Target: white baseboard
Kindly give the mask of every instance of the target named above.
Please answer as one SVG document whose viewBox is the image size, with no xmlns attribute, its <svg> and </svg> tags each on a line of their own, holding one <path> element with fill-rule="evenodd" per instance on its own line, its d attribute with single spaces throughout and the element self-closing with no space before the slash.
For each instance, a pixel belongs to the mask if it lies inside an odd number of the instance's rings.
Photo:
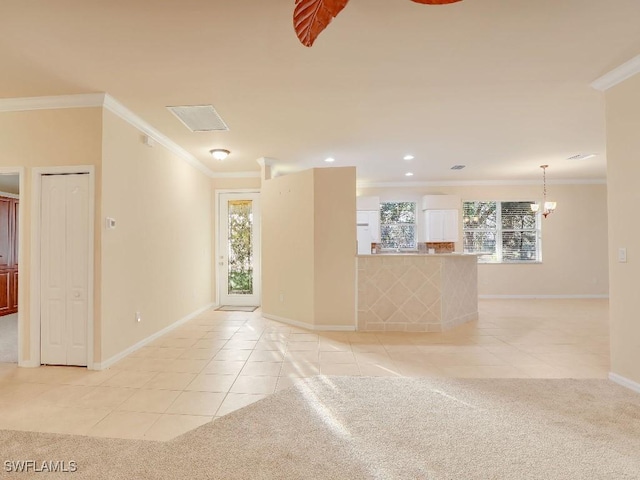
<svg viewBox="0 0 640 480">
<path fill-rule="evenodd" d="M 608 376 L 610 380 L 622 386 L 632 390 L 640 394 L 640 384 L 612 372 L 610 372 Z"/>
<path fill-rule="evenodd" d="M 590 295 L 588 294 L 582 295 L 583 294 L 551 295 L 492 295 L 478 295 L 478 299 L 608 299 L 610 295 L 606 294 L 600 294 Z"/>
<path fill-rule="evenodd" d="M 353 326 L 336 325 L 338 326 L 330 325 L 312 325 L 302 322 L 274 315 L 264 313 L 261 315 L 265 318 L 298 327 L 313 331 L 355 331 L 357 327 Z"/>
<path fill-rule="evenodd" d="M 40 364 L 36 362 L 33 360 L 22 360 L 18 362 L 18 366 L 20 367 L 29 368 L 33 368 L 40 367 Z"/>
<path fill-rule="evenodd" d="M 217 307 L 217 305 L 212 303 L 203 307 L 192 313 L 180 319 L 159 331 L 142 340 L 102 362 L 94 362 L 91 370 L 102 370 L 108 368 L 113 364 L 160 337 L 189 321 L 209 309 Z"/>
</svg>

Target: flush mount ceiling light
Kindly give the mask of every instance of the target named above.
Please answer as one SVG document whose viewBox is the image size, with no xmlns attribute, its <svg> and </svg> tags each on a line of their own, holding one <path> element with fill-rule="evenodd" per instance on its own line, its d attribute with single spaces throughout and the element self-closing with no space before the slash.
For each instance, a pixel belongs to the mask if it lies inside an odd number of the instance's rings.
<svg viewBox="0 0 640 480">
<path fill-rule="evenodd" d="M 406 175 L 404 176 L 410 177 L 414 175 L 412 172 L 408 172 L 404 174 Z"/>
<path fill-rule="evenodd" d="M 539 167 L 543 169 L 543 203 L 544 209 L 542 212 L 542 214 L 545 218 L 556 209 L 557 203 L 551 201 L 547 201 L 546 178 L 546 168 L 548 168 L 548 165 L 542 165 Z M 532 212 L 537 213 L 540 209 L 540 204 L 536 203 L 530 205 Z"/>
<path fill-rule="evenodd" d="M 331 163 L 335 162 L 335 159 L 331 157 L 329 157 L 324 160 L 324 161 L 328 163 Z"/>
<path fill-rule="evenodd" d="M 414 159 L 415 157 L 413 155 L 409 154 L 403 157 L 404 160 L 409 161 Z"/>
<path fill-rule="evenodd" d="M 210 152 L 214 159 L 222 161 L 223 160 L 230 154 L 230 151 L 225 149 L 211 149 Z"/>
</svg>

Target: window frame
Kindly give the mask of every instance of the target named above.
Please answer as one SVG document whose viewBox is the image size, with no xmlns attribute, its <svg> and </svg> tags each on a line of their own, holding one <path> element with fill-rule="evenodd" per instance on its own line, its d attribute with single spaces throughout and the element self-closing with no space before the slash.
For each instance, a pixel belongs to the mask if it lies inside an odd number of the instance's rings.
<svg viewBox="0 0 640 480">
<path fill-rule="evenodd" d="M 411 200 L 391 200 L 389 201 L 384 201 L 380 202 L 379 219 L 379 235 L 381 250 L 383 252 L 411 252 L 418 251 L 418 202 Z M 383 239 L 382 230 L 384 226 L 413 226 L 414 232 L 414 247 L 403 248 L 385 247 L 383 245 Z M 414 223 L 387 223 L 383 222 L 382 213 L 383 205 L 388 204 L 400 204 L 398 203 L 412 204 L 414 209 Z"/>
<path fill-rule="evenodd" d="M 463 249 L 464 253 L 473 254 L 478 254 L 478 263 L 489 264 L 538 264 L 542 263 L 542 234 L 541 229 L 542 225 L 540 212 L 534 213 L 536 221 L 535 228 L 525 228 L 521 229 L 503 228 L 502 217 L 503 203 L 521 203 L 534 204 L 536 201 L 524 200 L 463 200 L 462 213 Z M 536 258 L 532 260 L 504 260 L 503 243 L 503 232 L 531 232 L 535 233 L 536 245 Z M 469 229 L 465 228 L 465 203 L 496 203 L 496 225 L 495 229 L 487 228 L 479 228 Z M 495 233 L 495 254 L 496 260 L 489 260 L 481 253 L 465 250 L 465 234 L 468 232 L 480 232 Z"/>
</svg>

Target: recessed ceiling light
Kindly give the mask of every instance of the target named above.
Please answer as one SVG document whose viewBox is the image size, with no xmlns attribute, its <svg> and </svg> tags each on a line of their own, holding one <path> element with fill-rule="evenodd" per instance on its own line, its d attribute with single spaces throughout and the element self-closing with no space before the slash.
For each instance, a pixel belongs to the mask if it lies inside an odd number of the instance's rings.
<svg viewBox="0 0 640 480">
<path fill-rule="evenodd" d="M 210 150 L 210 154 L 212 155 L 214 159 L 219 160 L 224 160 L 230 153 L 230 151 L 225 149 L 212 149 L 214 150 Z"/>
<path fill-rule="evenodd" d="M 413 155 L 409 154 L 403 157 L 403 159 L 407 161 L 412 160 L 415 158 Z"/>
<path fill-rule="evenodd" d="M 331 157 L 329 157 L 324 160 L 324 161 L 328 163 L 331 163 L 335 162 L 335 159 Z"/>
<path fill-rule="evenodd" d="M 404 176 L 410 177 L 414 175 L 412 172 L 408 172 L 404 174 L 406 175 Z"/>
<path fill-rule="evenodd" d="M 467 166 L 465 165 L 455 165 L 451 167 L 451 170 L 460 170 L 465 168 Z"/>
<path fill-rule="evenodd" d="M 584 160 L 592 158 L 596 156 L 596 154 L 577 154 L 567 158 L 567 160 Z"/>
</svg>

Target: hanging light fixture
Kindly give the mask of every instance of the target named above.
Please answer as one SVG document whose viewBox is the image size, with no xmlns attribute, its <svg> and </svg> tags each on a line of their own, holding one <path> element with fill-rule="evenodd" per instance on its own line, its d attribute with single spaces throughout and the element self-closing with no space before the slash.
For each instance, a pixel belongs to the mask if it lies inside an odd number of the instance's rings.
<svg viewBox="0 0 640 480">
<path fill-rule="evenodd" d="M 546 176 L 546 168 L 548 168 L 548 165 L 542 165 L 539 167 L 543 169 L 543 208 L 542 214 L 545 218 L 556 209 L 557 202 L 547 201 Z M 538 212 L 540 208 L 540 203 L 539 205 L 537 202 L 530 205 L 531 209 L 534 213 Z"/>
</svg>

